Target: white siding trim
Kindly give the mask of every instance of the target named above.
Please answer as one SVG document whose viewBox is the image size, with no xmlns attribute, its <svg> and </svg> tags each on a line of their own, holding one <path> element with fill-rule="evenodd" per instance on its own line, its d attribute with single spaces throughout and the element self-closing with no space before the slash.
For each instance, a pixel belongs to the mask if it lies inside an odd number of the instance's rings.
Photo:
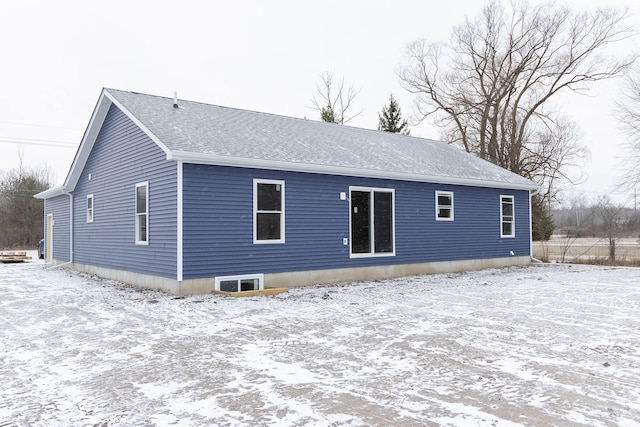
<svg viewBox="0 0 640 427">
<path fill-rule="evenodd" d="M 69 219 L 70 223 L 69 228 L 70 228 L 69 257 L 69 262 L 73 262 L 74 258 L 74 198 L 73 193 L 68 193 L 70 200 L 70 206 Z"/>
<path fill-rule="evenodd" d="M 45 242 L 45 262 L 50 261 L 48 262 L 53 263 L 54 259 L 54 232 L 55 234 L 54 228 L 55 222 L 53 213 L 46 214 L 46 228 L 47 230 Z"/>
<path fill-rule="evenodd" d="M 535 194 L 535 190 L 531 190 L 529 193 L 529 236 L 530 240 L 529 255 L 531 258 L 533 255 L 533 241 L 532 220 L 532 198 Z"/>
<path fill-rule="evenodd" d="M 177 249 L 177 276 L 176 280 L 180 282 L 183 280 L 183 162 L 178 160 L 177 165 Z"/>
</svg>

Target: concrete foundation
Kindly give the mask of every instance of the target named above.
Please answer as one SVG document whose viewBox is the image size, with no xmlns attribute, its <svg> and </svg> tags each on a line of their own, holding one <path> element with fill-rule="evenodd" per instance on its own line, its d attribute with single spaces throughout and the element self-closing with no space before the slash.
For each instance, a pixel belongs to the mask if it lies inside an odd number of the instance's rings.
<svg viewBox="0 0 640 427">
<path fill-rule="evenodd" d="M 513 257 L 409 264 L 348 268 L 264 274 L 265 286 L 290 288 L 311 285 L 386 279 L 427 274 L 444 273 L 477 270 L 487 268 L 498 268 L 519 265 L 528 265 L 531 261 L 530 256 Z M 158 290 L 177 295 L 205 294 L 215 291 L 215 277 L 179 281 L 172 279 L 114 269 L 75 263 L 66 263 L 75 269 L 82 272 L 148 289 Z M 248 273 L 259 273 L 250 270 Z"/>
</svg>

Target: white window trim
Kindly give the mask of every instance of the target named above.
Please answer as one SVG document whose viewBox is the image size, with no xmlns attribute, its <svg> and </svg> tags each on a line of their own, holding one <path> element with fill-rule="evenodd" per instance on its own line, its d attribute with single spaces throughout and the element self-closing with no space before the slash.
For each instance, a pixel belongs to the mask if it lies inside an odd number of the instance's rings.
<svg viewBox="0 0 640 427">
<path fill-rule="evenodd" d="M 86 205 L 86 222 L 89 223 L 93 223 L 94 221 L 94 216 L 95 206 L 94 202 L 95 202 L 93 194 L 88 194 L 86 200 L 87 204 Z M 88 203 L 90 199 L 91 201 L 91 208 L 88 207 Z"/>
<path fill-rule="evenodd" d="M 450 191 L 441 191 L 437 190 L 435 193 L 435 215 L 436 221 L 454 221 L 454 193 Z M 450 196 L 451 200 L 451 204 L 450 209 L 451 209 L 451 213 L 450 217 L 446 218 L 442 218 L 438 216 L 439 211 L 440 207 L 438 197 L 441 195 L 446 196 Z"/>
<path fill-rule="evenodd" d="M 136 183 L 134 193 L 134 204 L 135 226 L 135 245 L 149 245 L 150 236 L 149 223 L 149 213 L 150 209 L 149 204 L 149 181 Z M 137 213 L 137 189 L 143 186 L 147 187 L 146 188 L 146 241 L 139 240 L 139 215 L 141 215 Z"/>
<path fill-rule="evenodd" d="M 361 258 L 384 257 L 391 257 L 396 255 L 396 246 L 395 237 L 396 233 L 395 212 L 396 207 L 395 198 L 395 189 L 391 188 L 363 187 L 357 186 L 349 186 L 349 202 L 348 206 L 349 212 L 349 250 L 350 258 Z M 375 248 L 374 234 L 375 232 L 375 225 L 372 217 L 371 222 L 372 226 L 370 229 L 371 252 L 367 253 L 353 253 L 352 242 L 352 208 L 350 199 L 352 191 L 370 192 L 372 195 L 376 192 L 384 192 L 391 193 L 392 203 L 392 220 L 392 252 L 378 253 L 374 252 Z M 371 215 L 374 215 L 373 206 L 370 207 Z M 373 197 L 370 198 L 370 203 L 373 204 Z"/>
<path fill-rule="evenodd" d="M 285 243 L 285 180 L 260 179 L 253 179 L 253 244 L 280 244 Z M 280 213 L 280 228 L 281 234 L 280 239 L 258 240 L 257 236 L 258 194 L 257 187 L 258 189 L 258 184 L 279 184 L 281 187 L 281 211 L 261 211 L 261 213 Z"/>
<path fill-rule="evenodd" d="M 500 234 L 501 238 L 515 238 L 515 203 L 513 195 L 500 195 L 500 205 L 499 203 L 500 211 Z M 511 226 L 512 234 L 507 235 L 503 233 L 503 225 L 504 221 L 503 214 L 503 199 L 510 199 L 512 207 L 512 219 L 511 221 L 512 227 Z"/>
<path fill-rule="evenodd" d="M 215 277 L 215 290 L 220 292 L 220 282 L 234 280 L 239 281 L 247 279 L 258 279 L 259 283 L 259 290 L 264 290 L 264 274 L 260 273 L 260 274 L 235 275 L 229 276 L 225 276 Z"/>
</svg>

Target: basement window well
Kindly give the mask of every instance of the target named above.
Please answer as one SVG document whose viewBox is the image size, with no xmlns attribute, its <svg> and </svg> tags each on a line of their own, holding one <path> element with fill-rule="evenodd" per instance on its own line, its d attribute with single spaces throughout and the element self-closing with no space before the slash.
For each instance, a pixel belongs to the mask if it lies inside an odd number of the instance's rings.
<svg viewBox="0 0 640 427">
<path fill-rule="evenodd" d="M 225 292 L 237 292 L 261 290 L 264 290 L 264 274 L 256 274 L 252 275 L 245 275 L 231 276 L 215 277 L 215 290 Z"/>
</svg>

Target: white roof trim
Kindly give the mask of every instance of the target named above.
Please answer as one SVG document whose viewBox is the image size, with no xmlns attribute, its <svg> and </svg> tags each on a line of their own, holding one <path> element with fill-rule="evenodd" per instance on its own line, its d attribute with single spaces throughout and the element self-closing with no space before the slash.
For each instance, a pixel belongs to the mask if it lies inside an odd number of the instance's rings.
<svg viewBox="0 0 640 427">
<path fill-rule="evenodd" d="M 497 181 L 468 179 L 455 177 L 449 177 L 426 175 L 418 175 L 411 173 L 362 169 L 357 169 L 346 167 L 299 163 L 225 156 L 221 156 L 180 151 L 173 151 L 167 158 L 171 160 L 192 163 L 251 168 L 313 173 L 373 178 L 390 179 L 419 182 L 430 182 L 440 184 L 446 184 L 521 190 L 536 190 L 540 187 L 535 184 L 520 184 Z"/>
<path fill-rule="evenodd" d="M 154 134 L 136 117 L 127 109 L 121 104 L 105 89 L 104 92 L 107 97 L 131 120 L 154 142 L 164 151 L 168 158 L 169 158 L 171 151 L 165 144 L 161 142 L 159 138 Z"/>
<path fill-rule="evenodd" d="M 102 127 L 107 114 L 112 104 L 114 104 L 165 152 L 168 159 L 170 151 L 159 139 L 130 112 L 125 108 L 105 89 L 103 89 L 75 157 L 63 186 L 64 192 L 69 192 L 74 191 L 85 165 L 92 150 L 98 135 Z"/>
<path fill-rule="evenodd" d="M 70 194 L 65 191 L 65 190 L 63 186 L 57 186 L 41 192 L 34 195 L 33 197 L 37 199 L 47 199 L 51 198 L 65 194 Z"/>
<path fill-rule="evenodd" d="M 75 156 L 67 176 L 63 185 L 65 191 L 73 191 L 79 179 L 85 164 L 92 150 L 94 144 L 111 104 L 110 100 L 105 99 L 105 91 L 103 90 L 100 96 Z"/>
</svg>

